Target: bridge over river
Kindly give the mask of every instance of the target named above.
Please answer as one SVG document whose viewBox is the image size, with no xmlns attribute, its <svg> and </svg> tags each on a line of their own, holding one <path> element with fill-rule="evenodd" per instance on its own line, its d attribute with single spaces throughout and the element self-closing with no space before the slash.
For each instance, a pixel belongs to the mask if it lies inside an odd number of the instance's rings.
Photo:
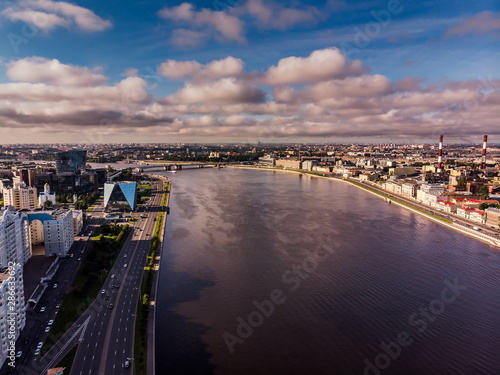
<svg viewBox="0 0 500 375">
<path fill-rule="evenodd" d="M 139 167 L 141 170 L 146 171 L 158 170 L 177 171 L 185 169 L 213 168 L 220 168 L 220 165 L 216 164 L 200 163 L 150 163 L 142 164 Z"/>
</svg>

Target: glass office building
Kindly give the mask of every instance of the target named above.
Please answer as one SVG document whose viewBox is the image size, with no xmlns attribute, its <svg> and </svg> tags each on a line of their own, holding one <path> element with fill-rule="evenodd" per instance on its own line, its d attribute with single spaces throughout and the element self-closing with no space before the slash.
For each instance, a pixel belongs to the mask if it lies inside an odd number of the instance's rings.
<svg viewBox="0 0 500 375">
<path fill-rule="evenodd" d="M 104 206 L 107 212 L 114 209 L 126 209 L 132 211 L 136 210 L 137 202 L 137 196 L 136 192 L 137 188 L 137 183 L 133 182 L 118 182 L 116 183 L 106 183 L 104 186 Z"/>
</svg>

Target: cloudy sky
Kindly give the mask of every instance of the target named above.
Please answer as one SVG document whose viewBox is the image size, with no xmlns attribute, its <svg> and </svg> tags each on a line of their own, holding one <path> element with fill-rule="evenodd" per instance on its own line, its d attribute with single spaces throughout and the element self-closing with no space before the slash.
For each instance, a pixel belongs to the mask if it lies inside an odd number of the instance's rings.
<svg viewBox="0 0 500 375">
<path fill-rule="evenodd" d="M 76 0 L 71 2 L 48 0 L 1 0 L 0 8 L 0 143 L 57 142 L 91 143 L 110 142 L 336 142 L 435 141 L 438 134 L 444 134 L 447 141 L 480 143 L 483 134 L 489 134 L 492 142 L 500 142 L 500 4 L 497 0 L 457 1 L 374 0 L 342 1 L 209 0 L 190 2 L 147 0 Z"/>
</svg>

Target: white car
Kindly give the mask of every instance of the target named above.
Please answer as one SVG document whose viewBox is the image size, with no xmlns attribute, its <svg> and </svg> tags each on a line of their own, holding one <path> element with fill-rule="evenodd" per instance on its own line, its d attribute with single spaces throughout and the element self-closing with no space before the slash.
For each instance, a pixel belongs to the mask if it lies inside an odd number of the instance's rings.
<svg viewBox="0 0 500 375">
<path fill-rule="evenodd" d="M 38 356 L 40 354 L 41 350 L 42 349 L 36 349 L 34 354 L 36 355 L 34 356 Z"/>
<path fill-rule="evenodd" d="M 43 345 L 43 342 L 39 342 L 37 346 L 37 349 L 41 349 Z"/>
<path fill-rule="evenodd" d="M 48 322 L 48 326 L 51 326 L 54 322 L 54 320 L 49 320 Z"/>
<path fill-rule="evenodd" d="M 40 311 L 40 312 L 44 313 L 42 312 L 45 312 L 46 308 L 45 306 L 41 308 Z"/>
<path fill-rule="evenodd" d="M 50 326 L 47 326 L 45 329 L 45 333 L 49 332 L 50 328 Z"/>
<path fill-rule="evenodd" d="M 16 358 L 20 358 L 22 354 L 22 351 L 19 351 L 18 353 L 17 351 Z"/>
</svg>

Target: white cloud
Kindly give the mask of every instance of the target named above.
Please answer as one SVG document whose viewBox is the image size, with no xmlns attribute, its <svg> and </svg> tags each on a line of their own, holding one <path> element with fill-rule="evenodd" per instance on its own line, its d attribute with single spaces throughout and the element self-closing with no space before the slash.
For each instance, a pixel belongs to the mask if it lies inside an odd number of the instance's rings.
<svg viewBox="0 0 500 375">
<path fill-rule="evenodd" d="M 495 14 L 489 11 L 483 11 L 473 16 L 468 18 L 459 24 L 448 29 L 446 35 L 449 36 L 455 35 L 462 36 L 469 34 L 482 35 L 494 30 L 500 30 L 500 14 Z"/>
<path fill-rule="evenodd" d="M 137 75 L 137 70 L 129 69 L 125 78 L 113 83 L 98 69 L 64 64 L 60 61 L 34 57 L 7 62 L 7 75 L 12 82 L 0 84 L 0 128 L 3 134 L 20 134 L 27 129 L 45 134 L 76 130 L 93 129 L 103 123 L 113 126 L 112 134 L 128 133 L 132 137 L 146 135 L 145 128 L 154 129 L 154 136 L 174 134 L 185 137 L 231 137 L 242 139 L 256 135 L 261 139 L 306 139 L 310 137 L 386 137 L 392 135 L 426 138 L 437 131 L 463 138 L 479 131 L 495 136 L 500 134 L 497 121 L 500 115 L 500 80 L 440 81 L 423 86 L 419 77 L 408 77 L 395 82 L 380 74 L 359 74 L 363 69 L 359 61 L 355 75 L 351 75 L 353 65 L 345 63 L 333 64 L 336 68 L 315 76 L 313 66 L 319 69 L 323 64 L 313 53 L 307 58 L 289 57 L 292 62 L 288 79 L 280 63 L 261 74 L 244 73 L 244 62 L 231 56 L 203 64 L 197 61 L 166 61 L 158 70 L 163 76 L 184 81 L 184 85 L 174 93 L 158 99 L 148 93 L 148 83 Z M 282 69 L 271 81 L 265 82 L 273 69 Z M 299 80 L 295 74 L 300 66 L 305 76 Z"/>
<path fill-rule="evenodd" d="M 242 43 L 246 41 L 243 31 L 243 22 L 237 18 L 224 12 L 215 11 L 208 9 L 195 10 L 192 4 L 188 3 L 183 3 L 175 7 L 165 7 L 158 12 L 159 16 L 165 19 L 179 23 L 189 25 L 199 31 L 189 35 L 185 29 L 180 36 L 178 30 L 172 41 L 177 44 L 182 44 L 187 40 L 191 45 L 195 41 L 200 41 L 201 37 L 200 32 L 207 33 L 213 33 L 215 38 L 226 41 L 236 41 Z"/>
<path fill-rule="evenodd" d="M 264 77 L 264 83 L 271 85 L 284 85 L 310 83 L 336 78 L 342 78 L 352 74 L 360 74 L 367 70 L 359 60 L 355 60 L 349 64 L 345 56 L 336 48 L 329 48 L 312 52 L 307 58 L 297 57 L 289 57 L 281 59 L 276 66 L 271 66 Z"/>
<path fill-rule="evenodd" d="M 232 76 L 239 76 L 243 71 L 244 64 L 242 60 L 229 56 L 223 59 L 211 61 L 205 65 L 203 65 L 195 61 L 184 61 L 168 60 L 159 66 L 158 73 L 163 76 L 172 79 L 183 79 L 188 77 L 198 79 L 213 79 Z"/>
<path fill-rule="evenodd" d="M 172 31 L 172 35 L 171 39 L 174 44 L 181 46 L 186 46 L 190 47 L 198 45 L 202 43 L 207 39 L 207 35 L 202 32 L 195 31 L 186 29 L 177 29 Z"/>
<path fill-rule="evenodd" d="M 187 83 L 185 87 L 169 97 L 165 98 L 165 102 L 171 104 L 190 104 L 197 103 L 220 104 L 251 103 L 255 103 L 264 102 L 265 98 L 265 94 L 262 90 L 255 86 L 239 80 L 233 77 L 223 78 L 219 80 L 201 84 L 191 83 Z"/>
<path fill-rule="evenodd" d="M 73 26 L 81 30 L 89 32 L 101 31 L 112 27 L 112 23 L 108 20 L 104 20 L 88 9 L 69 3 L 61 1 L 45 0 L 19 0 L 11 6 L 4 9 L 1 14 L 5 17 L 14 21 L 23 21 L 33 25 L 42 30 L 47 32 L 52 30 L 57 27 L 64 27 L 69 29 Z"/>
<path fill-rule="evenodd" d="M 71 86 L 75 87 L 96 86 L 100 85 L 106 82 L 106 77 L 87 68 L 63 64 L 56 59 L 49 60 L 41 57 L 32 57 L 10 62 L 7 65 L 7 75 L 11 80 L 16 81 L 38 83 L 43 82 L 60 86 Z"/>
<path fill-rule="evenodd" d="M 303 9 L 297 8 L 287 8 L 280 4 L 273 1 L 253 0 L 248 0 L 247 2 L 233 10 L 234 14 L 243 15 L 247 14 L 255 19 L 258 27 L 264 29 L 287 30 L 300 24 L 307 25 L 313 25 L 317 23 L 323 18 L 321 13 L 317 8 L 310 6 L 303 7 Z"/>
</svg>

